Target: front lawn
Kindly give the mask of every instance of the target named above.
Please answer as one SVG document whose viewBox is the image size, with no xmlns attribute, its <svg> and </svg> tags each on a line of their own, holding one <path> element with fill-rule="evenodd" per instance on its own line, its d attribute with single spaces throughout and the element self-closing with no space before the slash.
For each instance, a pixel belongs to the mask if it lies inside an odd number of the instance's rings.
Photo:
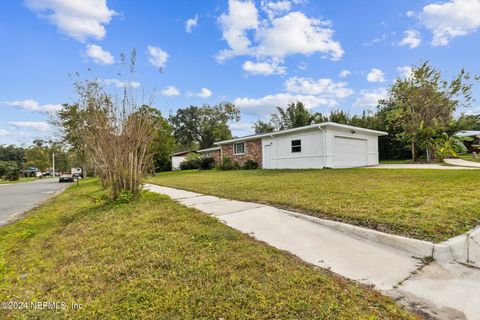
<svg viewBox="0 0 480 320">
<path fill-rule="evenodd" d="M 110 205 L 101 200 L 102 193 L 96 181 L 87 181 L 69 187 L 66 192 L 39 208 L 28 213 L 25 220 L 0 228 L 0 302 L 65 302 L 67 309 L 53 310 L 0 310 L 0 318 L 51 319 L 300 319 L 403 319 L 414 318 L 392 300 L 372 290 L 305 263 L 287 253 L 274 249 L 224 225 L 213 218 L 177 204 L 166 197 L 151 193 L 144 193 L 139 201 L 126 205 Z M 72 302 L 82 306 L 79 310 L 72 310 Z"/>
<path fill-rule="evenodd" d="M 263 170 L 241 171 L 181 171 L 161 173 L 149 180 L 153 183 L 180 188 L 228 198 L 270 204 L 305 212 L 312 215 L 359 225 L 386 232 L 438 242 L 467 231 L 480 224 L 480 173 L 474 170 L 366 169 L 328 169 L 324 170 Z"/>
</svg>

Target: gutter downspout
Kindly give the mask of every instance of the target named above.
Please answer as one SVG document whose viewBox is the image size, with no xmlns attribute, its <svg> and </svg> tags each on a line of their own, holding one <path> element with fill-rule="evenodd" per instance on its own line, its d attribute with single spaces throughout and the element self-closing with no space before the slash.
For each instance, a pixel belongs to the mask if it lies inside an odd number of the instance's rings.
<svg viewBox="0 0 480 320">
<path fill-rule="evenodd" d="M 326 129 L 324 129 L 320 126 L 317 127 L 322 131 L 323 139 L 323 148 L 324 156 L 323 160 L 324 160 L 323 168 L 326 168 L 326 162 L 327 158 L 326 149 Z"/>
</svg>

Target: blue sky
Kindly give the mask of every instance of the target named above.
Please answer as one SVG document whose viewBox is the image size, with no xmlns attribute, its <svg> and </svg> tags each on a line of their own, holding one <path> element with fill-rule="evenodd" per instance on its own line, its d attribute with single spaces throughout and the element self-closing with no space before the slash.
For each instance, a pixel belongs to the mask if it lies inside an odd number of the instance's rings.
<svg viewBox="0 0 480 320">
<path fill-rule="evenodd" d="M 212 104 L 227 101 L 237 104 L 243 113 L 241 121 L 232 125 L 234 135 L 250 134 L 251 123 L 258 119 L 265 119 L 275 106 L 285 106 L 288 102 L 301 100 L 311 109 L 326 113 L 339 107 L 353 114 L 360 113 L 386 94 L 386 89 L 399 76 L 408 75 L 408 67 L 426 60 L 444 71 L 448 79 L 464 67 L 473 74 L 480 74 L 478 60 L 480 45 L 480 0 L 453 0 L 436 2 L 432 0 L 358 1 L 312 0 L 248 1 L 233 0 L 211 1 L 43 0 L 5 1 L 0 12 L 0 144 L 28 144 L 35 138 L 55 134 L 47 122 L 49 116 L 60 104 L 76 102 L 70 75 L 78 71 L 83 78 L 97 78 L 113 90 L 120 90 L 125 83 L 135 88 L 139 95 L 145 94 L 165 116 L 175 109 L 191 105 Z M 121 52 L 129 53 L 134 47 L 137 51 L 137 70 L 135 74 L 126 76 L 119 64 Z M 475 105 L 466 112 L 474 113 L 480 110 Z M 480 92 L 477 86 L 473 91 L 478 101 Z"/>
</svg>

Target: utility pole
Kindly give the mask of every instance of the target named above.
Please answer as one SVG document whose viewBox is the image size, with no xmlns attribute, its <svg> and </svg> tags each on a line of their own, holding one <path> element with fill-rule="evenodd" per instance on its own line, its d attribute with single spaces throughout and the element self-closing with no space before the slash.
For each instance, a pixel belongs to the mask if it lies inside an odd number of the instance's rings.
<svg viewBox="0 0 480 320">
<path fill-rule="evenodd" d="M 55 155 L 52 151 L 52 159 L 53 173 L 53 177 L 55 177 Z"/>
</svg>

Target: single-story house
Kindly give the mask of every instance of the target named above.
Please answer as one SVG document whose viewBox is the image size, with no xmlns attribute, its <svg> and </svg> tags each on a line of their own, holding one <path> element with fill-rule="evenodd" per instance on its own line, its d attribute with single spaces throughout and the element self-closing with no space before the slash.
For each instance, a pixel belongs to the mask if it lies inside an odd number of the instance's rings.
<svg viewBox="0 0 480 320">
<path fill-rule="evenodd" d="M 220 160 L 221 151 L 221 147 L 219 146 L 215 146 L 217 147 L 213 147 L 205 149 L 197 150 L 196 152 L 200 154 L 203 157 L 208 157 L 208 156 L 212 157 L 215 161 L 215 163 L 218 163 Z"/>
<path fill-rule="evenodd" d="M 464 144 L 468 150 L 469 153 L 476 152 L 476 153 L 480 153 L 480 142 L 480 131 L 466 130 L 462 131 L 460 131 L 455 134 L 456 136 L 463 137 L 468 137 L 474 139 L 471 141 L 464 141 Z"/>
<path fill-rule="evenodd" d="M 346 168 L 378 165 L 379 161 L 378 146 L 378 137 L 388 134 L 384 132 L 330 122 L 326 122 L 296 128 L 266 133 L 256 134 L 228 140 L 216 143 L 220 148 L 220 158 L 228 157 L 242 164 L 249 160 L 257 161 L 260 169 L 279 169 L 288 168 L 292 169 L 321 168 Z"/>
<path fill-rule="evenodd" d="M 180 163 L 184 161 L 186 159 L 187 155 L 191 153 L 195 153 L 195 151 L 190 151 L 183 151 L 175 153 L 172 154 L 171 157 L 172 171 L 179 170 L 180 170 Z"/>
</svg>

